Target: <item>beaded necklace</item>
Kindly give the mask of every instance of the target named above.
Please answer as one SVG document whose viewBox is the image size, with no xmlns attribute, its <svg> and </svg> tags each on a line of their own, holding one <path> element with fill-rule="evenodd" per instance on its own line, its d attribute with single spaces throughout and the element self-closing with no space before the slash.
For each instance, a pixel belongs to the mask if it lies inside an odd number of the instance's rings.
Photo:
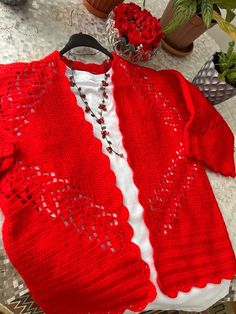
<svg viewBox="0 0 236 314">
<path fill-rule="evenodd" d="M 107 73 L 104 74 L 104 78 L 101 82 L 99 89 L 101 91 L 102 95 L 102 100 L 100 104 L 99 102 L 98 109 L 98 115 L 92 110 L 88 103 L 88 101 L 85 93 L 80 86 L 77 85 L 74 74 L 75 70 L 72 65 L 71 69 L 72 71 L 72 76 L 70 76 L 70 78 L 71 86 L 76 87 L 83 102 L 85 106 L 84 111 L 92 116 L 100 126 L 101 128 L 101 134 L 103 139 L 105 139 L 108 145 L 106 149 L 110 154 L 113 153 L 122 158 L 123 158 L 123 153 L 118 152 L 113 149 L 113 145 L 110 137 L 110 133 L 107 129 L 106 125 L 105 124 L 105 120 L 103 116 L 103 112 L 107 111 L 106 102 L 107 98 L 108 100 L 108 95 L 106 91 L 106 88 L 108 85 L 107 81 L 111 74 Z"/>
</svg>

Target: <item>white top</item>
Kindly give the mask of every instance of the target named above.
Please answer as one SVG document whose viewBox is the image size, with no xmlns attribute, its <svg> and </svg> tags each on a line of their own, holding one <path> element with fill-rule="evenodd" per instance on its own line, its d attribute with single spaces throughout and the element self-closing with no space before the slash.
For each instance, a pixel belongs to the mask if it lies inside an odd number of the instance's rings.
<svg viewBox="0 0 236 314">
<path fill-rule="evenodd" d="M 157 273 L 154 266 L 152 245 L 149 240 L 149 232 L 143 218 L 143 208 L 138 200 L 138 190 L 133 181 L 133 173 L 127 161 L 127 154 L 122 144 L 122 135 L 119 129 L 119 121 L 116 114 L 113 96 L 113 89 L 111 75 L 107 81 L 106 93 L 109 95 L 106 101 L 107 111 L 103 111 L 103 115 L 107 129 L 110 133 L 110 137 L 113 145 L 113 149 L 119 153 L 123 153 L 124 157 L 122 158 L 113 153 L 111 155 L 106 149 L 108 145 L 105 139 L 102 138 L 100 125 L 96 121 L 88 112 L 85 115 L 86 120 L 92 124 L 94 136 L 101 140 L 103 153 L 109 157 L 111 169 L 115 173 L 117 186 L 121 191 L 123 195 L 123 202 L 129 212 L 129 217 L 128 221 L 134 231 L 132 242 L 139 246 L 142 259 L 149 265 L 150 271 L 150 279 L 156 287 L 157 295 L 156 299 L 147 306 L 144 310 L 173 310 L 196 311 L 201 311 L 205 310 L 227 294 L 229 290 L 230 280 L 222 280 L 221 284 L 209 284 L 204 288 L 199 288 L 193 287 L 190 292 L 186 293 L 180 292 L 176 298 L 169 298 L 161 292 L 156 281 Z M 102 93 L 99 89 L 102 80 L 104 80 L 104 74 L 95 74 L 85 71 L 74 70 L 74 75 L 75 81 L 77 86 L 81 87 L 82 91 L 86 94 L 86 98 L 90 107 L 98 117 L 98 106 L 101 102 L 102 98 Z M 76 97 L 78 106 L 85 108 L 83 101 L 79 95 L 78 88 L 75 86 L 71 88 Z M 72 70 L 67 67 L 66 74 L 68 77 L 72 76 Z M 127 310 L 125 314 L 134 312 Z M 112 74 L 112 68 L 107 72 Z"/>
</svg>

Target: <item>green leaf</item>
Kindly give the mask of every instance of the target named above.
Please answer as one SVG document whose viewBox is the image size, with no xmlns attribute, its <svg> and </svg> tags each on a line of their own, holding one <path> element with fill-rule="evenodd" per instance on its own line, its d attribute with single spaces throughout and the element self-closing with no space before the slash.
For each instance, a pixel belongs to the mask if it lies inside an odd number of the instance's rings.
<svg viewBox="0 0 236 314">
<path fill-rule="evenodd" d="M 225 81 L 225 76 L 223 74 L 219 74 L 220 79 Z"/>
<path fill-rule="evenodd" d="M 164 33 L 169 33 L 174 30 L 181 26 L 190 20 L 192 17 L 196 12 L 196 0 L 174 0 L 174 13 L 172 18 L 168 24 L 164 27 Z"/>
<path fill-rule="evenodd" d="M 226 19 L 226 21 L 230 23 L 232 20 L 233 22 L 234 17 L 235 19 L 236 14 L 231 10 L 227 10 Z"/>
<path fill-rule="evenodd" d="M 174 7 L 176 8 L 186 4 L 188 2 L 185 0 L 173 0 Z"/>
<path fill-rule="evenodd" d="M 231 58 L 234 52 L 235 41 L 233 41 L 229 42 L 229 43 L 226 56 L 227 58 Z"/>
<path fill-rule="evenodd" d="M 220 28 L 225 32 L 234 40 L 236 40 L 236 27 L 223 19 L 216 11 L 213 11 L 213 19 L 216 20 Z"/>
<path fill-rule="evenodd" d="M 232 72 L 227 75 L 227 79 L 229 83 L 233 83 L 236 79 L 236 72 Z"/>
<path fill-rule="evenodd" d="M 212 4 L 211 0 L 202 0 L 201 6 L 201 10 L 202 16 L 203 21 L 207 28 L 209 28 L 211 24 L 213 13 L 213 2 Z"/>
<path fill-rule="evenodd" d="M 213 0 L 212 2 L 215 4 L 219 5 L 221 8 L 228 9 L 235 9 L 236 7 L 236 1 L 234 0 Z"/>
</svg>

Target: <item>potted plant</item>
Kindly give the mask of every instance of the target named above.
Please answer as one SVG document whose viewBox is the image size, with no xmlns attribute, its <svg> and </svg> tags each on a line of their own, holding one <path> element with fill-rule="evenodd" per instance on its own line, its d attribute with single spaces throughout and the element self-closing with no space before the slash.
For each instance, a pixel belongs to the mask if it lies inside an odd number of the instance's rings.
<svg viewBox="0 0 236 314">
<path fill-rule="evenodd" d="M 83 0 L 85 6 L 88 10 L 91 13 L 96 16 L 101 18 L 106 19 L 108 15 L 115 6 L 124 1 L 122 0 Z"/>
<path fill-rule="evenodd" d="M 214 106 L 236 95 L 236 52 L 234 51 L 235 41 L 231 41 L 228 48 L 226 53 L 222 52 L 216 52 L 204 65 L 200 70 L 194 79 L 193 82 L 201 91 L 205 96 L 207 98 L 211 101 Z"/>
<path fill-rule="evenodd" d="M 219 27 L 230 36 L 234 41 L 236 38 L 236 27 L 230 23 L 235 18 L 236 0 L 170 0 L 160 20 L 165 34 L 162 44 L 163 48 L 173 54 L 180 56 L 185 56 L 192 52 L 194 40 L 202 34 L 208 29 L 218 23 Z M 220 13 L 222 9 L 226 11 L 226 16 L 224 19 Z"/>
<path fill-rule="evenodd" d="M 157 47 L 163 36 L 161 25 L 156 17 L 152 16 L 150 12 L 131 2 L 132 3 L 124 3 L 120 4 L 114 8 L 109 15 L 106 25 L 106 29 L 108 34 L 108 41 L 114 51 L 126 59 L 131 62 L 144 61 L 148 61 L 157 51 Z"/>
</svg>

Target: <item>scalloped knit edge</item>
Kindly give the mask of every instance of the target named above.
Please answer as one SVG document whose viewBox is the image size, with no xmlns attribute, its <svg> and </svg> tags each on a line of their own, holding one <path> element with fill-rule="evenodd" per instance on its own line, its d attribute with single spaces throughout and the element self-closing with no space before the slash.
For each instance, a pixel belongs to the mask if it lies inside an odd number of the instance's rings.
<svg viewBox="0 0 236 314">
<path fill-rule="evenodd" d="M 161 291 L 167 296 L 172 298 L 176 298 L 179 293 L 181 292 L 185 293 L 190 291 L 193 288 L 202 288 L 206 287 L 206 285 L 210 283 L 215 284 L 220 284 L 220 282 L 224 279 L 229 280 L 233 279 L 233 278 L 236 273 L 236 269 L 235 271 L 230 274 L 231 275 L 226 275 L 222 277 L 220 277 L 214 280 L 213 278 L 210 282 L 208 282 L 202 281 L 191 287 L 186 288 L 178 291 L 176 289 L 171 293 L 166 294 L 164 290 L 162 290 L 159 280 L 159 278 L 157 275 L 157 283 Z M 115 93 L 116 80 L 114 76 L 112 77 L 113 85 L 113 93 Z M 133 164 L 129 157 L 127 155 L 127 160 L 131 168 L 132 170 L 133 168 Z M 135 173 L 133 171 L 133 180 L 136 186 L 137 186 L 137 181 Z M 122 138 L 122 142 L 123 146 L 125 149 L 126 151 L 126 141 L 123 136 Z M 116 111 L 119 118 L 120 114 L 119 116 L 119 110 L 116 105 Z M 120 127 L 122 124 L 122 122 L 120 118 L 119 121 L 119 129 L 121 129 Z M 150 240 L 151 244 L 153 240 L 151 234 L 149 234 Z M 138 195 L 139 203 L 140 201 L 140 192 Z M 146 222 L 145 217 L 145 212 L 144 215 L 144 219 Z"/>
<path fill-rule="evenodd" d="M 147 279 L 147 287 L 149 286 L 149 292 L 147 295 L 145 302 L 139 303 L 139 305 L 131 305 L 127 307 L 123 307 L 115 311 L 114 314 L 122 313 L 127 310 L 130 310 L 135 312 L 139 312 L 146 308 L 149 303 L 155 300 L 157 294 L 155 286 L 150 279 L 150 269 L 148 264 L 142 259 L 141 254 L 141 250 L 139 246 L 132 242 L 132 238 L 134 233 L 132 226 L 128 223 L 129 213 L 128 209 L 123 203 L 123 198 L 122 193 L 120 189 L 116 184 L 116 179 L 114 171 L 111 169 L 111 165 L 110 160 L 108 156 L 102 152 L 102 143 L 95 137 L 100 147 L 100 151 L 102 155 L 104 155 L 106 159 L 110 169 L 113 180 L 117 190 L 120 195 L 121 202 L 123 206 L 124 211 L 124 215 L 126 219 L 127 231 L 129 228 L 130 246 L 133 247 L 134 252 L 138 253 L 139 261 L 143 266 L 140 269 L 140 273 L 146 275 Z M 76 98 L 74 94 L 70 89 L 69 81 L 66 76 L 66 66 L 60 58 L 59 51 L 53 51 L 59 59 L 59 68 L 61 68 L 63 76 L 63 80 L 71 94 L 71 101 L 73 97 L 73 102 L 77 102 Z M 112 72 L 111 79 L 113 83 L 114 76 L 114 65 L 116 61 L 116 57 L 115 55 L 111 66 Z M 89 123 L 88 125 L 93 135 L 93 126 Z M 113 85 L 113 94 L 114 92 L 114 83 Z M 103 314 L 102 311 L 98 313 Z M 107 314 L 108 312 L 104 312 L 104 314 Z M 89 65 L 87 64 L 87 65 L 89 69 Z M 113 313 L 113 311 L 109 312 Z M 149 284 L 148 283 L 149 280 Z"/>
<path fill-rule="evenodd" d="M 180 290 L 173 289 L 167 293 L 164 288 L 163 290 L 162 287 L 162 286 L 159 280 L 159 277 L 157 280 L 160 290 L 167 296 L 171 298 L 176 298 L 180 292 L 186 293 L 190 292 L 192 288 L 204 288 L 208 285 L 206 284 L 221 284 L 222 280 L 232 280 L 236 274 L 236 268 L 235 270 L 228 274 L 222 275 L 208 281 L 204 280 L 201 280 L 193 285 L 192 287 L 184 287 L 180 288 Z"/>
<path fill-rule="evenodd" d="M 124 212 L 124 218 L 126 221 L 126 225 L 128 236 L 126 236 L 130 238 L 130 246 L 133 250 L 138 256 L 138 260 L 142 267 L 140 269 L 140 274 L 146 275 L 147 283 L 147 287 L 150 287 L 146 298 L 143 302 L 136 304 L 122 307 L 113 311 L 98 312 L 98 314 L 123 314 L 126 310 L 130 310 L 135 312 L 139 312 L 146 308 L 148 304 L 155 300 L 157 294 L 155 286 L 150 279 L 150 269 L 148 264 L 142 259 L 141 254 L 141 250 L 132 240 L 133 235 L 134 231 L 132 227 L 128 222 L 129 212 L 125 205 L 124 207 L 122 193 L 120 189 L 116 184 L 115 174 L 110 166 L 110 160 L 108 156 L 102 152 L 102 143 L 96 137 L 92 137 L 96 140 L 100 147 L 100 152 L 105 158 L 107 160 L 111 175 L 115 184 L 117 191 L 120 196 L 121 202 Z M 66 75 L 66 64 L 61 60 L 59 51 L 55 50 L 49 54 L 42 59 L 34 60 L 30 62 L 19 62 L 17 63 L 20 67 L 24 68 L 24 66 L 30 66 L 42 61 L 47 62 L 58 62 L 57 66 L 59 71 L 62 76 L 62 80 L 67 87 L 67 89 L 70 94 L 71 101 L 77 104 L 76 96 L 74 94 L 71 90 L 69 81 Z M 13 250 L 11 233 L 9 231 L 9 225 L 5 219 L 2 227 L 3 241 L 6 245 L 11 248 L 11 254 L 9 253 L 7 254 L 9 259 L 14 267 L 13 258 L 14 254 L 12 254 Z M 86 125 L 89 127 L 93 134 L 93 126 L 89 123 Z M 15 63 L 9 63 L 8 66 L 10 69 Z M 116 54 L 111 67 L 113 71 L 113 65 L 115 62 Z M 37 296 L 35 299 L 32 293 L 32 298 L 37 300 Z M 89 69 L 89 64 L 86 64 L 88 67 Z M 7 71 L 7 75 L 8 73 L 11 71 Z"/>
<path fill-rule="evenodd" d="M 186 153 L 188 157 L 194 159 L 192 160 L 196 160 L 201 163 L 204 168 L 206 168 L 212 172 L 217 173 L 225 177 L 229 177 L 234 178 L 236 177 L 236 170 L 232 170 L 235 172 L 223 172 L 219 169 L 218 169 L 215 167 L 208 165 L 203 159 L 198 156 L 195 156 L 189 151 L 187 152 Z"/>
</svg>

